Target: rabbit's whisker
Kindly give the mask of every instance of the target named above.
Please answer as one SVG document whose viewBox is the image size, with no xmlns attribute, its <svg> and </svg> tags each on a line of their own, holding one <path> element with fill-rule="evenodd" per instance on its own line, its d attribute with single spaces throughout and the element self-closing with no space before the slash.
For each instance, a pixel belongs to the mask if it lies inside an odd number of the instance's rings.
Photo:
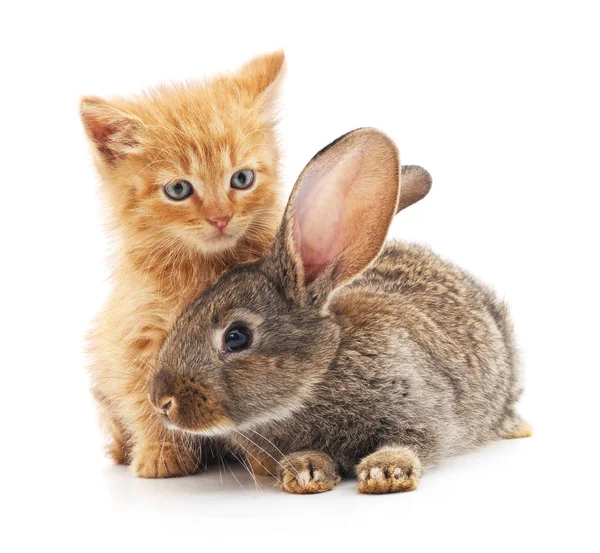
<svg viewBox="0 0 600 553">
<path fill-rule="evenodd" d="M 234 428 L 234 431 L 239 434 L 248 441 L 267 455 L 281 467 L 284 471 L 288 470 L 278 459 L 255 442 L 249 438 L 240 431 Z M 295 476 L 299 478 L 299 474 L 296 470 Z M 289 467 L 292 468 L 294 467 Z"/>
</svg>

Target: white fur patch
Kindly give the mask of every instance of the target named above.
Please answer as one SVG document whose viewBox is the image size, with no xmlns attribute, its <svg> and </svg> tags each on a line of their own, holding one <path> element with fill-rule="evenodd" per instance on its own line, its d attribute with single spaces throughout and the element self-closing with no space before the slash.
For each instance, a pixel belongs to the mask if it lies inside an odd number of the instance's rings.
<svg viewBox="0 0 600 553">
<path fill-rule="evenodd" d="M 302 470 L 297 477 L 297 481 L 300 486 L 306 486 L 310 481 L 311 480 L 309 471 L 307 470 Z"/>
<path fill-rule="evenodd" d="M 379 480 L 383 480 L 386 478 L 382 469 L 378 467 L 372 467 L 370 471 L 370 478 L 373 479 Z"/>
</svg>

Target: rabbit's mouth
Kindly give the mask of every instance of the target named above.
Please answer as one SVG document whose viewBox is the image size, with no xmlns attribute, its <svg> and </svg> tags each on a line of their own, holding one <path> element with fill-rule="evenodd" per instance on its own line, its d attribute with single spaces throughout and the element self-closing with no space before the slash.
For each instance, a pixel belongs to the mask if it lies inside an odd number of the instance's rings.
<svg viewBox="0 0 600 553">
<path fill-rule="evenodd" d="M 187 428 L 174 423 L 166 415 L 162 415 L 162 420 L 165 427 L 171 430 L 208 437 L 215 437 L 224 436 L 230 433 L 234 427 L 232 423 L 227 419 L 214 424 L 215 425 L 201 428 Z"/>
<path fill-rule="evenodd" d="M 148 399 L 166 427 L 170 429 L 209 436 L 223 435 L 231 431 L 234 425 L 225 412 L 220 402 L 203 386 L 189 378 L 166 371 L 161 371 L 154 376 L 151 384 Z"/>
</svg>

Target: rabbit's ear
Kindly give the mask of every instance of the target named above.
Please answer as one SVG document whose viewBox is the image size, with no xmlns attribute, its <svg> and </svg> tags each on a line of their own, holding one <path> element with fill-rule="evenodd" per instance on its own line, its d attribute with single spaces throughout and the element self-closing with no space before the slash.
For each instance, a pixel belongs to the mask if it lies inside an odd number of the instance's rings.
<svg viewBox="0 0 600 553">
<path fill-rule="evenodd" d="M 407 165 L 401 167 L 401 187 L 400 198 L 397 213 L 424 198 L 429 193 L 432 184 L 432 180 L 431 176 L 427 170 L 419 166 L 413 165 Z"/>
<path fill-rule="evenodd" d="M 319 152 L 304 169 L 296 183 L 286 209 L 282 225 L 271 259 L 279 264 L 278 271 L 283 277 L 284 288 L 294 297 L 301 295 L 312 282 L 320 291 L 331 290 L 355 277 L 377 256 L 383 245 L 398 203 L 399 187 L 399 154 L 394 144 L 385 134 L 373 129 L 358 129 L 341 137 Z"/>
</svg>

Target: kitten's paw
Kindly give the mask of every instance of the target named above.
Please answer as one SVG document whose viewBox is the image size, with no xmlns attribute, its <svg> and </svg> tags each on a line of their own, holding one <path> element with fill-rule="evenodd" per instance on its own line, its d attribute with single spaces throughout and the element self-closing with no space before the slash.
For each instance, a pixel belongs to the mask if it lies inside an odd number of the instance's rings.
<svg viewBox="0 0 600 553">
<path fill-rule="evenodd" d="M 185 447 L 168 442 L 156 443 L 145 444 L 139 448 L 132 460 L 132 467 L 136 476 L 144 478 L 165 478 L 192 475 L 200 469 L 200 461 L 197 455 Z"/>
<path fill-rule="evenodd" d="M 421 472 L 421 465 L 417 456 L 410 448 L 400 446 L 396 447 L 384 447 L 363 459 L 356 469 L 359 482 L 358 492 L 368 494 L 378 494 L 411 491 L 417 487 Z"/>
<path fill-rule="evenodd" d="M 307 451 L 292 454 L 282 459 L 279 472 L 280 478 L 279 485 L 281 490 L 289 493 L 298 494 L 311 494 L 329 491 L 340 481 L 340 477 L 337 475 L 333 461 L 329 456 L 323 453 Z"/>
<path fill-rule="evenodd" d="M 109 455 L 113 460 L 115 464 L 124 465 L 130 464 L 130 455 L 131 453 L 128 446 L 125 442 L 114 440 L 108 445 L 107 450 Z"/>
</svg>

